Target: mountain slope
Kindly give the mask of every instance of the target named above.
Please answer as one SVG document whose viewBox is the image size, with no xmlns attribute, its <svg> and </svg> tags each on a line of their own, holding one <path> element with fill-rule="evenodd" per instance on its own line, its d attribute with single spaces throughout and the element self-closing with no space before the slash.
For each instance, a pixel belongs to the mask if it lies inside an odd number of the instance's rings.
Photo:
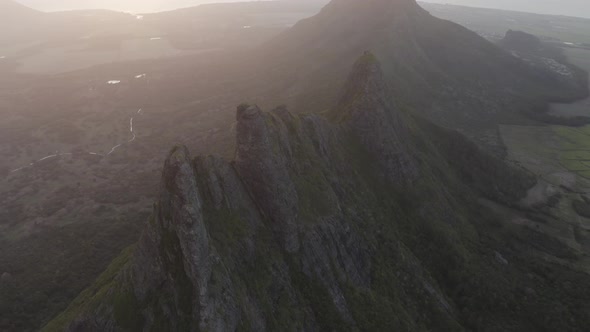
<svg viewBox="0 0 590 332">
<path fill-rule="evenodd" d="M 105 10 L 71 11 L 46 13 L 32 9 L 11 0 L 0 0 L 0 27 L 2 31 L 0 35 L 0 46 L 8 46 L 21 45 L 34 42 L 43 44 L 48 47 L 57 42 L 61 45 L 65 42 L 69 44 L 75 44 L 85 37 L 92 34 L 94 38 L 107 35 L 131 33 L 138 30 L 135 16 L 125 13 L 114 12 Z"/>
<path fill-rule="evenodd" d="M 0 0 L 0 17 L 2 17 L 2 21 L 5 21 L 9 19 L 15 20 L 26 19 L 35 16 L 41 15 L 42 13 L 38 11 L 23 5 L 15 1 L 9 0 Z"/>
<path fill-rule="evenodd" d="M 588 324 L 589 282 L 580 274 L 536 257 L 528 240 L 515 231 L 501 227 L 495 215 L 477 203 L 477 197 L 508 204 L 517 202 L 534 180 L 485 153 L 457 133 L 442 129 L 401 110 L 389 94 L 379 65 L 372 54 L 365 54 L 355 65 L 345 89 L 346 95 L 327 118 L 316 115 L 294 116 L 283 107 L 266 114 L 255 106 L 239 106 L 236 159 L 231 163 L 216 157 L 190 158 L 185 147 L 174 147 L 164 166 L 160 196 L 148 225 L 134 251 L 124 253 L 104 275 L 75 301 L 68 310 L 44 328 L 48 331 L 68 331 L 301 330 L 306 331 L 329 330 L 471 330 L 483 327 L 505 331 L 580 330 Z M 579 285 L 577 296 L 567 295 L 560 283 L 547 287 L 551 280 L 563 280 L 563 276 Z M 549 246 L 545 253 L 552 256 L 559 247 Z"/>
<path fill-rule="evenodd" d="M 0 36 L 0 42 L 4 42 L 6 40 L 17 40 L 15 35 L 19 36 L 29 31 L 35 31 L 34 25 L 45 17 L 45 13 L 33 9 L 25 6 L 15 1 L 9 0 L 0 0 L 0 29 L 2 29 L 2 36 Z"/>
<path fill-rule="evenodd" d="M 277 71 L 272 81 L 284 81 L 286 76 L 292 83 L 285 98 L 292 97 L 296 106 L 304 110 L 323 110 L 333 105 L 338 96 L 340 86 L 346 77 L 346 70 L 361 52 L 369 50 L 382 60 L 387 81 L 394 95 L 400 100 L 442 126 L 458 129 L 482 145 L 501 153 L 502 147 L 497 131 L 497 123 L 528 123 L 531 105 L 545 104 L 550 100 L 570 100 L 582 97 L 587 93 L 586 86 L 565 84 L 558 77 L 539 74 L 537 70 L 460 25 L 433 17 L 412 0 L 371 0 L 365 1 L 333 0 L 318 15 L 302 21 L 270 43 L 265 50 L 267 59 L 280 59 L 273 69 Z"/>
<path fill-rule="evenodd" d="M 588 86 L 588 74 L 582 69 L 570 64 L 562 48 L 550 44 L 542 41 L 536 36 L 524 32 L 509 30 L 503 39 L 498 42 L 499 46 L 508 51 L 512 55 L 520 59 L 535 70 L 539 81 L 558 81 L 563 88 L 569 87 L 569 91 L 579 91 L 579 96 L 587 96 L 589 91 L 579 90 Z M 586 125 L 590 123 L 590 118 L 584 116 L 568 117 L 555 116 L 545 111 L 546 107 L 537 101 L 530 104 L 534 107 L 526 114 L 531 118 L 536 119 L 544 123 L 568 126 L 578 127 Z"/>
</svg>

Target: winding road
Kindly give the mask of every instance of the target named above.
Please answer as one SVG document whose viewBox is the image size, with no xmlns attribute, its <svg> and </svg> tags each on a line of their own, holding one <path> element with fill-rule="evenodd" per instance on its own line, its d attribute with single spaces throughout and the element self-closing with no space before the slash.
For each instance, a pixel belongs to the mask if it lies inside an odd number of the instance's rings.
<svg viewBox="0 0 590 332">
<path fill-rule="evenodd" d="M 133 122 L 134 118 L 132 116 L 129 121 L 129 129 L 132 136 L 127 142 L 122 143 L 118 144 L 111 148 L 111 149 L 106 155 L 101 153 L 93 152 L 87 152 L 88 154 L 97 156 L 106 157 L 112 154 L 119 148 L 125 144 L 131 143 L 136 140 L 137 136 L 133 126 Z M 50 159 L 62 156 L 71 155 L 74 154 L 69 152 L 67 153 L 59 153 L 57 150 L 55 153 L 44 157 L 28 165 L 13 170 L 9 173 L 15 173 L 34 166 L 37 163 Z M 140 108 L 137 112 L 138 116 L 142 114 L 143 109 Z"/>
</svg>

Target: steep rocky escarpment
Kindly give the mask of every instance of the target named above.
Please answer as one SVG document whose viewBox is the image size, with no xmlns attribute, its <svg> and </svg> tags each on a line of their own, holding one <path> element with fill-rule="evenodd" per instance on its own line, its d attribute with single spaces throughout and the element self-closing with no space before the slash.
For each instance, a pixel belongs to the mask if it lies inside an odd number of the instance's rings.
<svg viewBox="0 0 590 332">
<path fill-rule="evenodd" d="M 393 101 L 389 95 L 380 65 L 372 54 L 366 52 L 355 64 L 351 74 L 344 88 L 342 96 L 333 114 L 338 121 L 347 122 L 350 128 L 363 145 L 380 164 L 383 177 L 388 178 L 393 182 L 410 184 L 420 175 L 416 159 L 410 152 L 412 144 L 409 140 L 411 135 L 408 121 L 404 119 L 405 115 L 398 110 L 392 112 Z"/>
<path fill-rule="evenodd" d="M 237 148 L 234 162 L 215 157 L 190 158 L 186 149 L 178 146 L 171 151 L 163 171 L 160 197 L 139 243 L 124 254 L 61 315 L 44 328 L 48 331 L 180 331 L 291 330 L 295 331 L 344 330 L 467 330 L 485 326 L 517 331 L 563 326 L 575 330 L 588 322 L 580 302 L 545 286 L 549 281 L 542 270 L 556 271 L 555 266 L 540 260 L 525 266 L 527 241 L 515 238 L 510 246 L 495 237 L 503 231 L 491 213 L 476 203 L 479 196 L 501 203 L 516 202 L 535 181 L 487 154 L 461 136 L 401 111 L 387 93 L 380 66 L 372 54 L 365 54 L 355 65 L 341 102 L 325 116 L 315 115 L 294 116 L 282 107 L 266 113 L 255 106 L 242 105 L 238 108 Z M 536 294 L 521 298 L 513 292 L 532 288 Z M 553 325 L 538 322 L 537 314 L 550 316 Z M 535 304 L 535 317 L 522 307 Z M 555 304 L 567 311 L 554 312 Z"/>
</svg>

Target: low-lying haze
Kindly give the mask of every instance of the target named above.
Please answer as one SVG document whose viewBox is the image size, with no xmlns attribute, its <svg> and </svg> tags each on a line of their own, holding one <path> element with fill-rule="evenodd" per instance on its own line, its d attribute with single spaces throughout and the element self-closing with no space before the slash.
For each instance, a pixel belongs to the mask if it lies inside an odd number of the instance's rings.
<svg viewBox="0 0 590 332">
<path fill-rule="evenodd" d="M 562 15 L 590 18 L 590 2 L 587 0 L 424 0 L 427 2 L 449 4 L 470 6 L 475 7 L 492 8 L 527 12 L 543 14 Z"/>
<path fill-rule="evenodd" d="M 107 9 L 132 12 L 154 12 L 198 5 L 208 3 L 233 2 L 245 1 L 243 0 L 172 0 L 168 1 L 160 0 L 54 0 L 50 1 L 42 0 L 18 0 L 18 2 L 36 9 L 47 11 L 53 11 L 79 9 Z"/>
<path fill-rule="evenodd" d="M 198 5 L 200 4 L 220 2 L 241 2 L 249 0 L 172 0 L 168 1 L 160 0 L 56 0 L 49 1 L 41 0 L 17 0 L 21 3 L 39 10 L 52 11 L 75 9 L 95 9 L 99 8 L 132 12 L 154 12 Z M 586 0 L 425 0 L 425 2 L 453 4 L 477 7 L 492 8 L 520 11 L 535 13 L 584 17 L 590 18 L 590 3 Z M 302 1 L 317 2 L 322 5 L 327 2 L 326 0 L 298 0 L 298 2 Z"/>
</svg>

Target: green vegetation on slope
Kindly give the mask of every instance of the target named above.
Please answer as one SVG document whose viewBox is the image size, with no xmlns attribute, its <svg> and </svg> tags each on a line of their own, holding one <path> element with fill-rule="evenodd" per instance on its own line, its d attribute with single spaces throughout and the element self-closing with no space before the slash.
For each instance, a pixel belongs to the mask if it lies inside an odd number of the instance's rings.
<svg viewBox="0 0 590 332">
<path fill-rule="evenodd" d="M 555 127 L 554 130 L 559 147 L 558 148 L 560 152 L 560 162 L 563 167 L 585 178 L 590 179 L 590 126 L 578 128 L 562 127 Z"/>
<path fill-rule="evenodd" d="M 0 244 L 0 266 L 13 273 L 9 281 L 0 281 L 0 330 L 15 331 L 27 331 L 33 329 L 31 326 L 44 324 L 65 308 L 94 279 L 101 273 L 124 247 L 125 243 L 132 243 L 137 240 L 142 224 L 122 220 L 97 223 L 82 223 L 56 228 L 50 228 L 31 235 L 25 243 L 6 241 L 4 246 Z M 22 257 L 17 261 L 13 261 L 10 257 Z M 42 265 L 43 269 L 37 269 L 37 265 Z"/>
<path fill-rule="evenodd" d="M 110 287 L 113 287 L 115 279 L 132 257 L 134 247 L 129 247 L 120 254 L 96 280 L 92 286 L 80 293 L 76 299 L 69 305 L 68 309 L 49 323 L 49 324 L 42 329 L 47 332 L 57 332 L 64 331 L 67 326 L 75 319 L 79 316 L 84 314 L 83 310 L 96 306 L 98 301 L 102 300 Z M 118 300 L 119 313 L 126 318 L 130 316 L 125 310 L 130 307 L 136 306 L 136 304 L 130 303 L 124 298 L 125 293 L 117 293 Z"/>
</svg>

